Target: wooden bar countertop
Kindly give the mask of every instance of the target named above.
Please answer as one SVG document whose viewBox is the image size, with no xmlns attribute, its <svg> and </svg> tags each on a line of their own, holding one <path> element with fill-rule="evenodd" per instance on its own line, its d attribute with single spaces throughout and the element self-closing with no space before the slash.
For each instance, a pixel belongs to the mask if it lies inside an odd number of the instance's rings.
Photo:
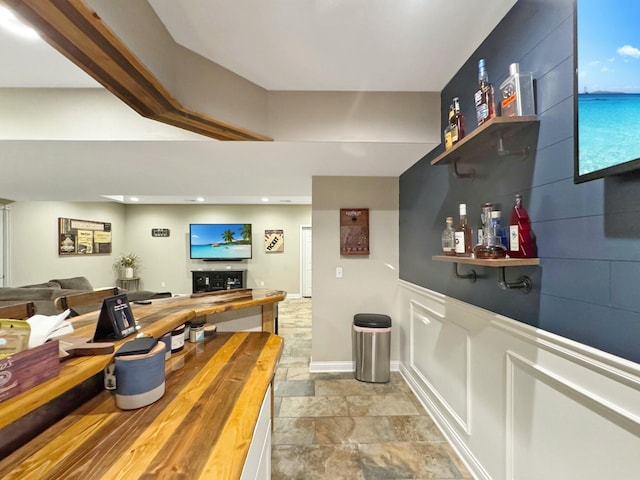
<svg viewBox="0 0 640 480">
<path fill-rule="evenodd" d="M 201 316 L 259 306 L 263 306 L 263 330 L 273 332 L 273 310 L 272 305 L 285 299 L 286 292 L 277 290 L 259 289 L 238 289 L 191 296 L 182 296 L 155 300 L 149 305 L 141 305 L 131 304 L 134 316 L 141 326 L 139 333 L 157 338 L 171 331 L 185 322 Z M 99 373 L 109 364 L 113 354 L 70 358 L 63 361 L 59 375 L 0 404 L 0 429 L 8 425 Z M 93 335 L 99 314 L 98 311 L 71 318 L 75 331 L 69 337 L 90 339 Z M 136 337 L 132 336 L 114 342 L 116 350 L 124 343 Z"/>
<path fill-rule="evenodd" d="M 114 393 L 104 391 L 0 462 L 0 477 L 4 479 L 139 479 L 144 478 L 165 479 L 239 479 L 243 468 L 263 400 L 273 377 L 282 348 L 283 338 L 268 332 L 219 333 L 200 344 L 185 343 L 185 352 L 174 354 L 166 363 L 166 393 L 161 399 L 150 405 L 136 410 L 124 411 L 116 408 Z"/>
</svg>

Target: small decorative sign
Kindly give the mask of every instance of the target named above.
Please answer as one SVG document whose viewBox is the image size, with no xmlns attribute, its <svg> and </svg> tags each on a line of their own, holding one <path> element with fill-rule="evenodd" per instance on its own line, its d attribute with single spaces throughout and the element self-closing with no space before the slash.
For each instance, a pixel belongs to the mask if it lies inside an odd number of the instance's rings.
<svg viewBox="0 0 640 480">
<path fill-rule="evenodd" d="M 344 208 L 340 210 L 340 255 L 369 255 L 369 208 Z"/>
<path fill-rule="evenodd" d="M 268 253 L 280 252 L 284 252 L 284 235 L 283 230 L 265 230 L 265 252 Z"/>
<path fill-rule="evenodd" d="M 152 237 L 169 237 L 170 235 L 170 229 L 166 228 L 153 228 L 151 231 Z"/>
</svg>

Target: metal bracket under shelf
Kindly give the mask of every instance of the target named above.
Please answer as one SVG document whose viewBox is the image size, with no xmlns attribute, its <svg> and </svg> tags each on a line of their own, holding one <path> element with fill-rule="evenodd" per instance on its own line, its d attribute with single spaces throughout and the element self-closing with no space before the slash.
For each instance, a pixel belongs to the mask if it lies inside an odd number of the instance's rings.
<svg viewBox="0 0 640 480">
<path fill-rule="evenodd" d="M 521 276 L 514 282 L 508 282 L 506 279 L 505 267 L 498 267 L 498 278 L 497 283 L 499 288 L 503 290 L 521 289 L 525 294 L 530 292 L 532 288 L 532 283 L 529 277 L 525 276 Z M 473 269 L 465 274 L 460 273 L 458 269 L 458 263 L 454 262 L 452 266 L 453 268 L 453 274 L 455 278 L 469 280 L 473 283 L 475 283 L 478 277 L 477 273 Z"/>
<path fill-rule="evenodd" d="M 529 277 L 525 276 L 520 276 L 516 282 L 507 282 L 505 275 L 505 267 L 499 267 L 498 276 L 498 284 L 499 288 L 503 290 L 514 289 L 522 289 L 524 293 L 529 293 L 532 288 L 532 283 Z"/>
<path fill-rule="evenodd" d="M 526 160 L 530 155 L 531 149 L 528 145 L 514 150 L 505 149 L 503 138 L 501 135 L 498 139 L 498 145 L 496 150 L 496 154 L 501 157 L 510 156 L 518 156 L 522 157 L 522 160 Z M 457 179 L 468 178 L 475 179 L 476 173 L 475 168 L 471 168 L 466 172 L 461 172 L 458 168 L 458 162 L 461 158 L 459 157 L 450 162 L 452 173 Z"/>
<path fill-rule="evenodd" d="M 470 272 L 466 274 L 462 274 L 458 272 L 458 263 L 453 263 L 453 273 L 456 278 L 461 279 L 467 279 L 471 281 L 473 283 L 475 283 L 477 279 L 477 275 L 474 269 L 470 270 Z"/>
</svg>

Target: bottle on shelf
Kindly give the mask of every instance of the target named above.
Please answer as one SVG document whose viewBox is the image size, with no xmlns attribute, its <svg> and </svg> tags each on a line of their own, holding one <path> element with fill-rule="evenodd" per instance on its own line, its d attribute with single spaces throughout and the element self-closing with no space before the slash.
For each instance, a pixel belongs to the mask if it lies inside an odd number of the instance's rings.
<svg viewBox="0 0 640 480">
<path fill-rule="evenodd" d="M 446 217 L 446 227 L 442 234 L 442 251 L 444 255 L 454 256 L 456 255 L 455 244 L 455 231 L 453 228 L 453 217 Z"/>
<path fill-rule="evenodd" d="M 497 242 L 492 217 L 493 207 L 493 203 L 484 203 L 482 207 L 482 212 L 483 234 L 482 241 L 474 247 L 474 253 L 476 258 L 487 259 L 505 258 L 507 253 L 505 246 Z"/>
<path fill-rule="evenodd" d="M 465 119 L 463 115 L 460 110 L 460 106 L 459 97 L 453 97 L 453 115 L 450 121 L 452 134 L 452 145 L 454 145 L 465 137 Z"/>
<path fill-rule="evenodd" d="M 467 222 L 466 211 L 466 204 L 459 204 L 460 222 L 455 231 L 455 251 L 457 256 L 469 256 L 473 253 L 472 236 L 472 231 Z"/>
<path fill-rule="evenodd" d="M 492 218 L 492 226 L 494 234 L 496 240 L 496 244 L 504 245 L 505 249 L 508 247 L 508 241 L 506 236 L 505 231 L 501 224 L 501 210 L 493 210 L 491 214 Z"/>
<path fill-rule="evenodd" d="M 509 77 L 500 85 L 502 116 L 513 117 L 513 116 L 534 115 L 535 111 L 532 74 L 519 73 L 519 63 L 512 63 L 509 68 Z"/>
<path fill-rule="evenodd" d="M 489 81 L 485 60 L 480 58 L 478 66 L 479 71 L 478 82 L 478 88 L 474 95 L 478 126 L 481 126 L 485 122 L 495 117 L 496 115 L 495 111 L 494 88 L 493 86 Z"/>
<path fill-rule="evenodd" d="M 448 122 L 444 130 L 444 140 L 445 150 L 449 150 L 453 146 L 452 139 L 452 129 L 453 131 L 452 121 L 451 121 L 454 114 L 454 108 L 452 103 L 449 108 Z"/>
<path fill-rule="evenodd" d="M 509 231 L 509 256 L 513 258 L 531 258 L 536 257 L 537 253 L 535 238 L 531 230 L 530 221 L 528 214 L 522 203 L 522 198 L 520 194 L 516 194 L 513 207 L 510 218 Z"/>
</svg>

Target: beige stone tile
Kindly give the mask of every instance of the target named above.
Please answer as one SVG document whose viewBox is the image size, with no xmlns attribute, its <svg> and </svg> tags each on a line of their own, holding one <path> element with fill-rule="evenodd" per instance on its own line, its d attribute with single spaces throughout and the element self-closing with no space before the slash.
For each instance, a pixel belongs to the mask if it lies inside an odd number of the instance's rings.
<svg viewBox="0 0 640 480">
<path fill-rule="evenodd" d="M 310 417 L 333 416 L 347 416 L 348 412 L 347 402 L 344 397 L 282 397 L 282 401 L 279 413 L 279 417 Z"/>
<path fill-rule="evenodd" d="M 281 445 L 285 444 L 294 445 L 298 445 L 313 444 L 315 437 L 315 419 L 302 417 L 303 418 L 275 418 L 272 439 L 272 445 Z"/>
<path fill-rule="evenodd" d="M 311 374 L 308 368 L 300 368 L 292 367 L 287 369 L 287 373 L 286 378 L 288 380 L 311 380 Z"/>
<path fill-rule="evenodd" d="M 459 472 L 461 473 L 462 478 L 467 479 L 473 479 L 473 477 L 464 464 L 458 455 L 451 446 L 450 444 L 444 442 L 443 447 L 445 451 L 447 451 Z"/>
<path fill-rule="evenodd" d="M 428 416 L 413 416 L 396 416 L 388 417 L 389 425 L 393 432 L 396 441 L 421 441 L 442 442 L 446 440 L 432 419 Z"/>
<path fill-rule="evenodd" d="M 403 394 L 389 394 L 387 395 L 349 396 L 346 399 L 348 406 L 349 416 L 365 416 L 369 415 L 376 416 L 419 415 L 419 412 L 411 400 L 410 396 Z"/>
<path fill-rule="evenodd" d="M 316 419 L 315 428 L 315 443 L 320 444 L 351 444 L 388 442 L 395 440 L 393 429 L 389 422 L 389 417 L 324 417 Z"/>
<path fill-rule="evenodd" d="M 394 443 L 362 444 L 358 446 L 364 475 L 367 480 L 414 479 L 458 479 L 462 477 L 449 454 L 441 443 L 400 442 Z"/>
<path fill-rule="evenodd" d="M 279 366 L 289 368 L 304 368 L 304 367 L 308 368 L 309 362 L 309 357 L 291 357 L 283 355 L 280 360 Z"/>
<path fill-rule="evenodd" d="M 304 445 L 300 446 L 276 445 L 272 451 L 272 467 L 271 476 L 272 480 L 365 480 L 360 465 L 357 447 L 353 445 Z"/>
<path fill-rule="evenodd" d="M 309 380 L 282 380 L 275 383 L 275 388 L 274 393 L 276 397 L 291 397 L 314 396 L 314 382 Z"/>
<path fill-rule="evenodd" d="M 376 394 L 376 385 L 369 383 L 361 382 L 352 378 L 350 379 L 320 380 L 315 380 L 316 388 L 316 395 L 321 396 L 339 396 L 372 395 Z"/>
</svg>

